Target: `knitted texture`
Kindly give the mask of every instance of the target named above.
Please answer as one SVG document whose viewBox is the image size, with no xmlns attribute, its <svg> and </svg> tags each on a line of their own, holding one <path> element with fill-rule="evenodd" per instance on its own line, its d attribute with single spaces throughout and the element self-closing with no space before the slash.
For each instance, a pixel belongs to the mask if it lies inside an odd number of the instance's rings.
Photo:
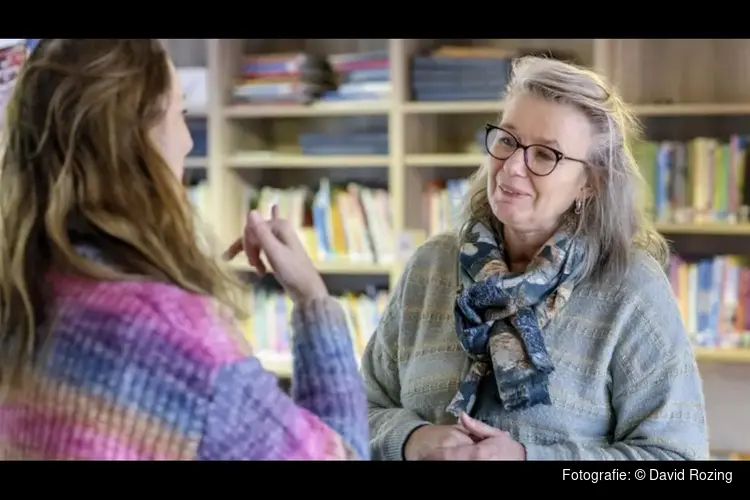
<svg viewBox="0 0 750 500">
<path fill-rule="evenodd" d="M 503 409 L 493 375 L 485 376 L 471 414 L 477 419 L 507 432 L 525 446 L 528 460 L 660 460 L 707 459 L 708 444 L 703 393 L 696 361 L 668 280 L 656 261 L 639 251 L 627 273 L 614 282 L 599 283 L 583 282 L 574 289 L 565 307 L 543 329 L 544 342 L 555 369 L 548 378 L 551 404 L 516 410 Z M 403 447 L 412 431 L 425 424 L 455 424 L 456 417 L 445 410 L 472 364 L 458 341 L 454 308 L 458 285 L 458 241 L 454 234 L 441 234 L 424 243 L 408 263 L 377 329 L 368 344 L 362 360 L 362 370 L 368 389 L 372 458 L 379 460 L 403 460 Z"/>
<path fill-rule="evenodd" d="M 228 460 L 369 459 L 365 393 L 343 311 L 333 298 L 315 300 L 293 312 L 293 352 L 295 359 L 291 398 L 280 389 L 276 377 L 263 369 L 235 329 L 217 316 L 206 299 L 172 286 L 150 282 L 96 282 L 74 277 L 54 275 L 50 280 L 55 299 L 48 346 L 27 385 L 14 391 L 0 405 L 0 459 L 187 460 Z"/>
</svg>

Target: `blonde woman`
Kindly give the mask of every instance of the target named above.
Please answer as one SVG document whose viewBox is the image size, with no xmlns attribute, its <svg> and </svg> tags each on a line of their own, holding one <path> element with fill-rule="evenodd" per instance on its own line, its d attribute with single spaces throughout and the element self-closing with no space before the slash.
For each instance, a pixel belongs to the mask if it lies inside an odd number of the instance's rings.
<svg viewBox="0 0 750 500">
<path fill-rule="evenodd" d="M 363 371 L 368 389 L 372 454 L 375 459 L 518 460 L 682 460 L 708 457 L 703 394 L 693 352 L 663 268 L 668 252 L 664 239 L 654 230 L 637 202 L 641 179 L 630 149 L 635 120 L 615 91 L 589 70 L 550 59 L 527 57 L 516 62 L 501 120 L 486 127 L 487 163 L 473 176 L 463 230 L 436 236 L 420 247 L 407 266 L 388 308 L 363 357 Z"/>
<path fill-rule="evenodd" d="M 185 123 L 181 89 L 173 66 L 157 39 L 41 39 L 21 72 L 7 116 L 8 143 L 0 169 L 0 459 L 142 459 L 229 460 L 368 459 L 366 400 L 343 312 L 331 296 L 285 220 L 267 220 L 250 213 L 245 233 L 229 250 L 230 257 L 244 250 L 256 266 L 263 251 L 294 302 L 294 382 L 290 398 L 279 389 L 275 376 L 263 370 L 235 328 L 242 289 L 216 259 L 203 254 L 180 178 L 192 142 Z"/>
</svg>

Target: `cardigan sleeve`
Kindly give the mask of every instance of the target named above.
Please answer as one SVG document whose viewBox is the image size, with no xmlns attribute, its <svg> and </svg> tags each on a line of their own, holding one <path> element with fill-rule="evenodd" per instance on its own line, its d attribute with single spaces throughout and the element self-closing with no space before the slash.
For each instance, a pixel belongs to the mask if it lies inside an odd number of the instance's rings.
<svg viewBox="0 0 750 500">
<path fill-rule="evenodd" d="M 205 460 L 288 460 L 369 459 L 366 401 L 364 387 L 358 370 L 348 326 L 341 306 L 331 297 L 296 308 L 293 314 L 293 375 L 291 397 L 282 391 L 275 376 L 264 370 L 256 357 L 234 362 L 218 368 L 197 458 Z"/>
<path fill-rule="evenodd" d="M 404 460 L 403 448 L 411 433 L 418 428 L 429 423 L 413 411 L 403 408 L 400 399 L 400 378 L 396 352 L 400 330 L 400 320 L 403 310 L 403 299 L 411 265 L 407 265 L 376 330 L 369 341 L 362 358 L 362 373 L 365 381 L 367 393 L 369 423 L 371 434 L 371 451 L 373 460 Z"/>
<path fill-rule="evenodd" d="M 611 380 L 611 404 L 616 416 L 612 442 L 606 446 L 581 444 L 572 442 L 549 445 L 526 445 L 527 460 L 703 460 L 709 458 L 708 440 L 702 384 L 693 350 L 667 280 L 663 273 L 655 273 L 628 294 L 628 305 L 621 316 L 625 324 L 620 330 L 610 366 Z"/>
</svg>

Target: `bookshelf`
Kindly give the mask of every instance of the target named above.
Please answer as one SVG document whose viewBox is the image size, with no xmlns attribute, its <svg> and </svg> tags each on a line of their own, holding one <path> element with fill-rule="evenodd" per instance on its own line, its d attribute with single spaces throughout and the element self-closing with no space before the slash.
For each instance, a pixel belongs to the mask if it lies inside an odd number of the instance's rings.
<svg viewBox="0 0 750 500">
<path fill-rule="evenodd" d="M 165 41 L 178 66 L 205 67 L 206 104 L 191 110 L 189 118 L 206 124 L 206 153 L 188 161 L 189 168 L 201 172 L 203 191 L 199 205 L 205 223 L 223 245 L 230 243 L 241 231 L 247 185 L 288 188 L 303 184 L 315 189 L 324 177 L 335 183 L 353 182 L 389 190 L 392 260 L 376 263 L 343 259 L 319 260 L 318 268 L 328 282 L 360 291 L 376 281 L 383 288 L 394 285 L 410 252 L 428 234 L 431 226 L 426 187 L 432 181 L 465 178 L 483 162 L 483 152 L 473 137 L 484 123 L 494 121 L 504 108 L 500 100 L 417 101 L 412 99 L 412 56 L 441 44 L 442 40 L 419 39 L 279 40 L 194 39 Z M 727 137 L 734 133 L 750 135 L 750 40 L 542 39 L 495 39 L 491 40 L 450 40 L 451 45 L 495 46 L 513 50 L 559 50 L 571 53 L 582 63 L 596 69 L 616 85 L 641 118 L 648 138 L 658 141 L 686 141 L 696 137 Z M 388 58 L 390 93 L 381 99 L 316 102 L 308 104 L 260 104 L 238 103 L 232 98 L 244 56 L 289 53 L 300 51 L 322 55 L 385 50 Z M 750 221 L 742 220 L 731 223 L 714 221 L 698 223 L 666 221 L 657 225 L 679 252 L 709 255 L 722 253 L 750 255 Z M 300 134 L 316 131 L 340 131 L 365 126 L 377 126 L 387 134 L 386 154 L 305 155 L 300 151 Z M 733 348 L 696 348 L 696 356 L 702 366 L 724 366 L 732 373 L 750 366 L 750 351 Z M 282 376 L 289 376 L 290 364 L 283 356 L 265 355 L 264 364 Z M 238 261 L 231 264 L 251 280 L 256 279 L 246 262 Z"/>
</svg>

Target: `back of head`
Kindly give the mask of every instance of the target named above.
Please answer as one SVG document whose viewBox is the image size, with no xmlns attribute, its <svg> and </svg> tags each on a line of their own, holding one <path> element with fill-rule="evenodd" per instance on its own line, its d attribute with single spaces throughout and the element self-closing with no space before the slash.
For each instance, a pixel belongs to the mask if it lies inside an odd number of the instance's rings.
<svg viewBox="0 0 750 500">
<path fill-rule="evenodd" d="M 593 131 L 592 144 L 586 159 L 588 184 L 592 189 L 592 195 L 585 204 L 579 219 L 578 235 L 586 241 L 586 256 L 581 272 L 582 277 L 601 278 L 615 278 L 625 271 L 629 264 L 634 250 L 644 249 L 663 264 L 668 256 L 668 247 L 665 240 L 654 228 L 646 213 L 645 201 L 642 196 L 645 183 L 632 152 L 633 142 L 638 139 L 639 129 L 637 119 L 615 90 L 594 72 L 586 68 L 549 58 L 527 56 L 516 60 L 506 94 L 507 102 L 523 94 L 530 94 L 545 100 L 570 105 L 586 117 Z M 487 194 L 485 165 L 472 177 L 465 216 L 466 220 L 487 220 L 492 217 Z"/>
<path fill-rule="evenodd" d="M 215 260 L 207 257 L 198 246 L 193 214 L 180 181 L 162 153 L 152 130 L 162 122 L 171 97 L 174 72 L 164 48 L 157 39 L 42 39 L 31 54 L 19 76 L 7 113 L 5 144 L 0 169 L 0 307 L 0 385 L 33 354 L 38 344 L 38 331 L 50 304 L 45 278 L 52 269 L 98 279 L 150 279 L 174 284 L 188 290 L 230 302 L 227 277 Z M 81 245 L 93 246 L 109 265 L 78 250 Z"/>
</svg>

